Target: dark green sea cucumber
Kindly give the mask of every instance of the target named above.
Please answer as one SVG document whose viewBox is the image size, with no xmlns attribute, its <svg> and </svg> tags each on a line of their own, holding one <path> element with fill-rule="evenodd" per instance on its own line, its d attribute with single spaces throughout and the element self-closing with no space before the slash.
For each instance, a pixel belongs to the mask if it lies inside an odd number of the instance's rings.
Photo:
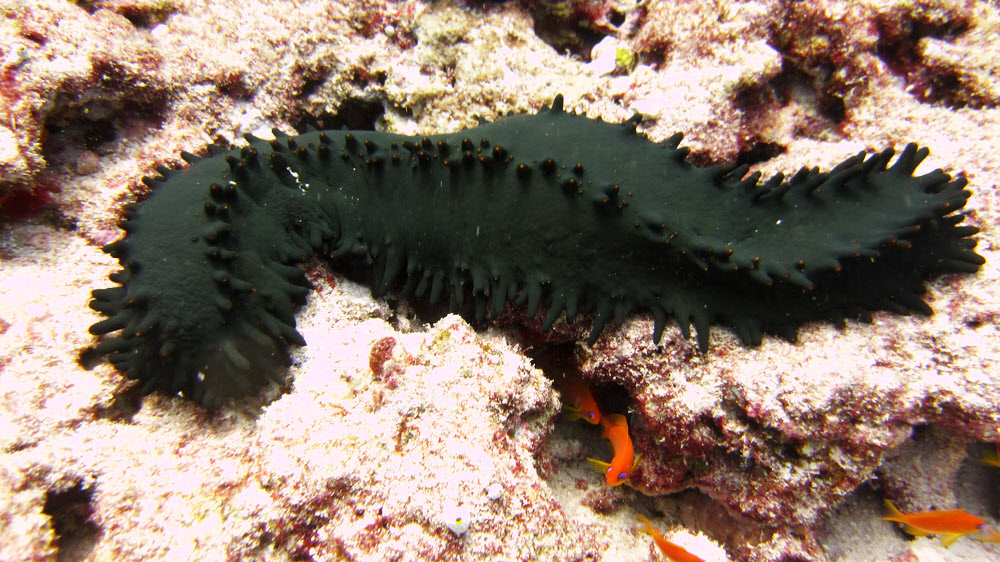
<svg viewBox="0 0 1000 562">
<path fill-rule="evenodd" d="M 298 264 L 316 254 L 370 263 L 372 294 L 380 297 L 398 282 L 403 293 L 436 301 L 446 294 L 455 308 L 472 298 L 478 316 L 499 314 L 508 301 L 523 305 L 527 318 L 545 310 L 544 331 L 560 317 L 593 312 L 592 344 L 610 321 L 619 322 L 632 311 L 649 310 L 655 320 L 654 337 L 658 342 L 669 316 L 676 320 L 686 338 L 693 323 L 701 350 L 707 349 L 710 323 L 729 324 L 745 345 L 758 345 L 766 332 L 794 341 L 799 325 L 811 321 L 870 320 L 870 310 L 932 313 L 922 297 L 926 277 L 947 272 L 974 273 L 985 260 L 974 252 L 976 227 L 962 225 L 967 180 L 938 171 L 912 176 L 928 149 L 909 144 L 890 167 L 893 151 L 852 156 L 827 173 L 804 169 L 786 180 L 781 174 L 763 182 L 746 167 L 726 164 L 700 169 L 689 164 L 679 134 L 657 144 L 637 132 L 638 117 L 616 125 L 565 112 L 559 95 L 536 115 L 514 116 L 458 133 L 416 137 L 364 131 L 314 131 L 267 141 L 247 135 L 248 146 L 233 151 L 212 146 L 206 159 L 183 153 L 189 167 L 176 171 L 160 168 L 161 177 L 143 179 L 152 191 L 146 200 L 125 211 L 125 238 L 104 247 L 124 268 L 110 277 L 118 286 L 94 291 L 91 307 L 109 317 L 90 328 L 95 336 L 120 331 L 96 346 L 121 372 L 144 383 L 143 390 L 182 394 L 208 407 L 255 392 L 269 379 L 282 380 L 289 345 L 306 343 L 296 330 L 294 313 L 304 303 L 310 286 Z"/>
</svg>

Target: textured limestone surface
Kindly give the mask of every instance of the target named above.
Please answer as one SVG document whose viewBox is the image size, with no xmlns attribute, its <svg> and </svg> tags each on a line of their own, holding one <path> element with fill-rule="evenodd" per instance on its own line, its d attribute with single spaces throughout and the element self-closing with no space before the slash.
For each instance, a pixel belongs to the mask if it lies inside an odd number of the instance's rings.
<svg viewBox="0 0 1000 562">
<path fill-rule="evenodd" d="M 593 560 L 630 562 L 661 559 L 648 537 L 635 531 L 642 512 L 667 536 L 706 560 L 1000 560 L 1000 546 L 963 538 L 947 550 L 932 538 L 909 539 L 881 517 L 884 496 L 908 510 L 961 507 L 997 525 L 999 469 L 974 462 L 1000 439 L 997 237 L 1000 220 L 1000 72 L 1000 10 L 995 3 L 893 0 L 795 2 L 526 0 L 501 2 L 113 0 L 89 2 L 2 0 L 0 9 L 0 345 L 0 560 L 264 559 L 269 560 Z M 741 157 L 766 175 L 810 165 L 828 168 L 857 152 L 918 141 L 932 150 L 921 171 L 941 167 L 970 181 L 969 223 L 982 228 L 978 250 L 988 261 L 978 275 L 939 278 L 930 285 L 931 318 L 877 314 L 872 325 L 806 325 L 795 344 L 768 337 L 760 348 L 744 349 L 727 329 L 715 328 L 706 355 L 671 326 L 659 348 L 649 342 L 653 318 L 639 314 L 589 348 L 575 342 L 589 329 L 586 317 L 542 335 L 515 311 L 479 333 L 455 315 L 425 326 L 399 298 L 377 300 L 327 262 L 306 265 L 316 289 L 297 318 L 309 346 L 295 351 L 288 385 L 209 414 L 178 398 L 139 395 L 129 382 L 94 355 L 87 327 L 99 318 L 85 304 L 116 266 L 98 247 L 119 237 L 117 210 L 146 189 L 139 180 L 160 165 L 181 167 L 180 150 L 201 153 L 204 145 L 317 124 L 412 134 L 452 131 L 505 115 L 533 111 L 563 92 L 567 109 L 616 122 L 641 113 L 640 130 L 657 142 L 681 130 L 697 164 Z M 602 408 L 627 415 L 641 460 L 630 484 L 611 489 L 587 467 L 586 457 L 609 458 L 597 427 L 566 421 L 551 383 L 552 365 L 580 373 L 595 385 Z"/>
</svg>

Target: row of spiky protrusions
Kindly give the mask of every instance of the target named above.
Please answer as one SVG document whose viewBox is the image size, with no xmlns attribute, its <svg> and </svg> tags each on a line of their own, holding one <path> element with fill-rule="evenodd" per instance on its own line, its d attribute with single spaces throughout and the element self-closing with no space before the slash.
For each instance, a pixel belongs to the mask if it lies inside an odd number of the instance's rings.
<svg viewBox="0 0 1000 562">
<path fill-rule="evenodd" d="M 254 392 L 269 379 L 282 380 L 288 345 L 305 343 L 295 328 L 294 310 L 304 302 L 309 285 L 296 265 L 316 253 L 337 258 L 352 257 L 371 268 L 373 296 L 382 296 L 401 278 L 403 293 L 436 301 L 447 291 L 453 308 L 460 308 L 471 293 L 477 317 L 499 314 L 509 301 L 523 307 L 528 319 L 548 307 L 542 330 L 548 330 L 561 315 L 593 311 L 592 344 L 610 321 L 620 322 L 634 309 L 652 312 L 656 342 L 672 316 L 686 338 L 693 323 L 702 349 L 707 349 L 710 323 L 729 323 L 746 345 L 758 345 L 766 332 L 794 339 L 799 324 L 814 320 L 867 319 L 869 310 L 930 312 L 921 297 L 924 277 L 939 272 L 975 272 L 984 260 L 973 252 L 975 228 L 959 226 L 962 216 L 951 214 L 966 202 L 965 180 L 936 171 L 920 177 L 911 176 L 927 151 L 909 145 L 890 168 L 891 150 L 869 157 L 859 153 L 827 173 L 804 169 L 787 181 L 780 175 L 763 182 L 745 166 L 722 165 L 700 170 L 687 163 L 679 134 L 657 145 L 636 132 L 637 118 L 616 126 L 563 112 L 561 96 L 537 115 L 513 117 L 452 136 L 402 137 L 385 133 L 314 131 L 292 137 L 276 131 L 272 142 L 247 135 L 248 147 L 229 151 L 210 146 L 207 159 L 183 153 L 189 168 L 177 173 L 160 167 L 161 178 L 144 180 L 152 189 L 149 199 L 124 214 L 125 239 L 105 247 L 125 268 L 111 277 L 120 287 L 95 291 L 92 307 L 110 317 L 90 328 L 97 335 L 121 332 L 97 346 L 127 376 L 144 381 L 144 390 L 183 394 L 208 406 Z"/>
</svg>

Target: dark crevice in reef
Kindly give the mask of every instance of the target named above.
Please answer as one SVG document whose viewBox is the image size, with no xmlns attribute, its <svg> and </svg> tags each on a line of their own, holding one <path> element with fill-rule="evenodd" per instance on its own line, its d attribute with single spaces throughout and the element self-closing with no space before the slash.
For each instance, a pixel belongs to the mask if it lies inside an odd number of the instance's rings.
<svg viewBox="0 0 1000 562">
<path fill-rule="evenodd" d="M 369 86 L 384 86 L 388 78 L 388 72 L 384 70 L 379 70 L 372 72 L 366 68 L 361 66 L 353 67 L 349 80 L 352 84 L 360 88 L 365 88 Z"/>
<path fill-rule="evenodd" d="M 96 546 L 101 534 L 99 526 L 92 520 L 93 510 L 93 487 L 86 488 L 79 482 L 70 488 L 62 491 L 48 491 L 42 512 L 50 517 L 56 538 L 57 560 L 61 562 L 67 562 L 87 559 Z"/>
<path fill-rule="evenodd" d="M 91 15 L 95 12 L 101 7 L 99 2 L 95 2 L 83 0 L 77 0 L 73 3 Z"/>
<path fill-rule="evenodd" d="M 541 370 L 550 380 L 569 372 L 578 373 L 578 367 L 573 359 L 573 353 L 575 346 L 575 342 L 567 342 L 569 343 L 547 345 L 543 344 L 533 344 L 524 353 L 531 359 L 533 366 Z"/>
<path fill-rule="evenodd" d="M 608 20 L 610 24 L 616 27 L 621 26 L 625 22 L 627 18 L 627 14 L 620 11 L 612 7 L 608 14 Z"/>
<path fill-rule="evenodd" d="M 538 0 L 534 2 L 525 2 L 532 13 L 536 35 L 560 53 L 569 53 L 586 61 L 590 60 L 591 49 L 614 30 L 604 28 L 595 21 L 600 17 L 600 5 L 570 0 Z"/>
<path fill-rule="evenodd" d="M 769 160 L 782 154 L 787 150 L 786 147 L 778 143 L 759 140 L 754 142 L 740 152 L 736 160 L 736 165 L 747 165 L 752 166 Z"/>
<path fill-rule="evenodd" d="M 365 130 L 370 131 L 375 130 L 375 124 L 385 111 L 381 102 L 377 100 L 367 100 L 355 98 L 347 98 L 340 105 L 335 113 L 324 112 L 317 115 L 305 115 L 291 125 L 298 130 L 304 130 L 309 126 L 321 129 L 334 129 Z"/>
<path fill-rule="evenodd" d="M 525 352 L 534 366 L 543 372 L 549 379 L 554 381 L 556 390 L 561 391 L 558 381 L 564 376 L 575 379 L 580 378 L 580 363 L 576 356 L 577 342 L 573 341 L 564 343 L 548 344 L 539 341 L 530 343 Z M 603 415 L 618 413 L 626 415 L 631 420 L 630 412 L 635 404 L 626 387 L 620 384 L 595 384 L 587 382 L 591 392 Z M 564 399 L 564 406 L 568 405 Z"/>
<path fill-rule="evenodd" d="M 119 12 L 122 16 L 129 20 L 136 28 L 143 29 L 150 29 L 166 21 L 174 12 L 177 5 L 171 2 L 156 2 L 148 4 L 139 4 L 134 6 L 128 5 L 122 6 Z"/>
<path fill-rule="evenodd" d="M 98 156 L 112 152 L 117 141 L 159 126 L 163 121 L 163 112 L 166 105 L 166 97 L 164 92 L 145 93 L 143 98 L 120 98 L 111 92 L 119 86 L 109 84 L 105 87 L 90 89 L 80 92 L 67 91 L 58 93 L 53 100 L 55 107 L 47 116 L 44 124 L 45 134 L 42 150 L 47 162 L 58 171 L 84 175 L 93 171 Z"/>
<path fill-rule="evenodd" d="M 241 71 L 232 71 L 216 77 L 216 88 L 224 95 L 239 101 L 246 102 L 252 100 L 255 93 L 251 85 L 247 83 L 245 74 Z"/>
<path fill-rule="evenodd" d="M 114 124 L 114 109 L 110 108 L 113 102 L 104 100 L 95 100 L 82 105 L 70 104 L 62 107 L 48 115 L 44 125 L 48 135 L 45 147 L 47 160 L 51 156 L 56 156 L 68 145 L 90 150 L 98 149 L 102 145 L 117 139 L 117 133 Z"/>
<path fill-rule="evenodd" d="M 76 226 L 73 218 L 48 205 L 50 193 L 57 193 L 67 177 L 84 176 L 99 171 L 101 157 L 121 150 L 123 140 L 135 139 L 160 126 L 163 122 L 168 95 L 166 90 L 150 83 L 143 74 L 110 59 L 92 60 L 91 72 L 86 79 L 71 82 L 48 94 L 48 104 L 42 124 L 41 152 L 48 166 L 38 175 L 33 193 L 36 200 L 24 202 L 22 206 L 46 213 L 45 219 L 55 227 L 65 230 L 73 230 Z M 17 213 L 17 206 L 7 203 L 5 213 L 8 217 L 29 216 L 36 213 Z M 149 59 L 149 69 L 155 67 L 157 61 Z M 15 213 L 9 212 L 13 206 Z"/>
<path fill-rule="evenodd" d="M 769 82 L 781 98 L 789 99 L 789 94 L 810 92 L 810 106 L 825 117 L 838 124 L 844 120 L 847 111 L 842 97 L 853 88 L 850 77 L 858 74 L 858 69 L 849 66 L 849 53 L 845 50 L 848 42 L 844 28 L 839 23 L 830 21 L 821 13 L 817 12 L 810 3 L 790 2 L 782 5 L 780 15 L 769 28 L 769 44 L 782 55 L 782 71 Z"/>
<path fill-rule="evenodd" d="M 931 38 L 952 42 L 972 28 L 972 22 L 956 14 L 946 18 L 935 17 L 931 14 L 919 12 L 906 19 L 883 14 L 875 20 L 879 36 L 875 53 L 889 66 L 893 73 L 904 78 L 909 92 L 920 101 L 926 103 L 942 103 L 949 107 L 956 109 L 967 107 L 980 108 L 995 105 L 963 80 L 960 69 L 929 64 L 921 54 L 920 40 Z"/>
<path fill-rule="evenodd" d="M 919 62 L 921 58 L 918 52 L 919 41 L 926 37 L 937 38 L 951 42 L 967 32 L 972 26 L 971 22 L 961 17 L 946 20 L 920 19 L 921 14 L 917 13 L 913 18 L 899 20 L 890 16 L 877 16 L 876 21 L 879 38 L 877 45 L 877 53 L 890 67 L 894 72 L 905 75 L 907 67 Z"/>
<path fill-rule="evenodd" d="M 296 68 L 295 76 L 301 76 L 301 82 L 297 97 L 304 99 L 316 93 L 327 80 L 331 72 L 331 68 L 325 65 L 311 66 Z"/>
<path fill-rule="evenodd" d="M 818 138 L 835 129 L 846 120 L 846 104 L 834 85 L 830 84 L 827 77 L 801 68 L 786 59 L 780 73 L 765 83 L 742 89 L 735 96 L 734 105 L 743 112 L 743 126 L 750 134 L 750 139 L 741 146 L 739 164 L 753 164 L 765 161 L 783 153 L 786 147 L 768 140 L 774 136 L 768 131 L 774 124 L 780 109 L 794 104 L 799 107 L 795 135 L 800 136 Z"/>
<path fill-rule="evenodd" d="M 138 29 L 150 29 L 163 22 L 171 15 L 177 11 L 178 4 L 170 1 L 144 3 L 140 2 L 135 4 L 127 3 L 108 2 L 100 0 L 90 1 L 78 0 L 74 3 L 91 15 L 101 9 L 107 9 L 124 17 Z"/>
<path fill-rule="evenodd" d="M 778 103 L 783 106 L 796 101 L 807 103 L 809 107 L 814 107 L 818 116 L 824 118 L 834 124 L 839 124 L 843 122 L 846 116 L 846 104 L 836 84 L 831 83 L 828 75 L 822 72 L 818 73 L 805 69 L 800 68 L 786 60 L 782 66 L 782 71 L 768 82 L 768 86 L 775 92 Z"/>
</svg>

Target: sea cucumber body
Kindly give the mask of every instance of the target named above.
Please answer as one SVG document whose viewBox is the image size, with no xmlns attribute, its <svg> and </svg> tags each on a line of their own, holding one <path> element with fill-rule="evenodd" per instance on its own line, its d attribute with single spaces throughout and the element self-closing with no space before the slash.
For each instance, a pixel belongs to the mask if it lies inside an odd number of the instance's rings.
<svg viewBox="0 0 1000 562">
<path fill-rule="evenodd" d="M 984 260 L 973 252 L 975 227 L 961 226 L 959 210 L 969 197 L 964 178 L 954 179 L 939 170 L 915 178 L 912 173 L 927 152 L 910 144 L 891 167 L 892 151 L 850 158 L 827 174 L 805 169 L 786 181 L 781 175 L 764 182 L 741 166 L 694 167 L 686 162 L 679 135 L 658 144 L 635 132 L 636 121 L 615 125 L 564 112 L 559 97 L 550 108 L 453 134 L 411 137 L 374 132 L 316 131 L 269 141 L 249 137 L 250 146 L 201 159 L 185 154 L 189 167 L 150 181 L 152 195 L 129 214 L 125 238 L 107 248 L 126 268 L 111 278 L 122 286 L 96 291 L 92 307 L 111 316 L 91 329 L 94 334 L 122 331 L 98 346 L 127 376 L 145 381 L 147 389 L 181 393 L 209 406 L 249 393 L 283 372 L 288 343 L 304 344 L 295 329 L 294 312 L 306 296 L 308 284 L 296 265 L 311 255 L 352 256 L 371 264 L 373 294 L 380 297 L 399 280 L 405 293 L 436 300 L 446 293 L 455 307 L 472 298 L 478 315 L 498 314 L 508 300 L 524 305 L 529 317 L 545 309 L 545 330 L 563 313 L 594 312 L 593 343 L 607 323 L 638 309 L 652 311 L 657 341 L 668 317 L 675 317 L 686 337 L 692 322 L 704 350 L 711 322 L 728 323 L 746 345 L 758 345 L 764 332 L 794 339 L 799 324 L 814 320 L 866 319 L 870 310 L 931 312 L 921 297 L 926 276 L 942 272 L 975 272 Z"/>
</svg>

